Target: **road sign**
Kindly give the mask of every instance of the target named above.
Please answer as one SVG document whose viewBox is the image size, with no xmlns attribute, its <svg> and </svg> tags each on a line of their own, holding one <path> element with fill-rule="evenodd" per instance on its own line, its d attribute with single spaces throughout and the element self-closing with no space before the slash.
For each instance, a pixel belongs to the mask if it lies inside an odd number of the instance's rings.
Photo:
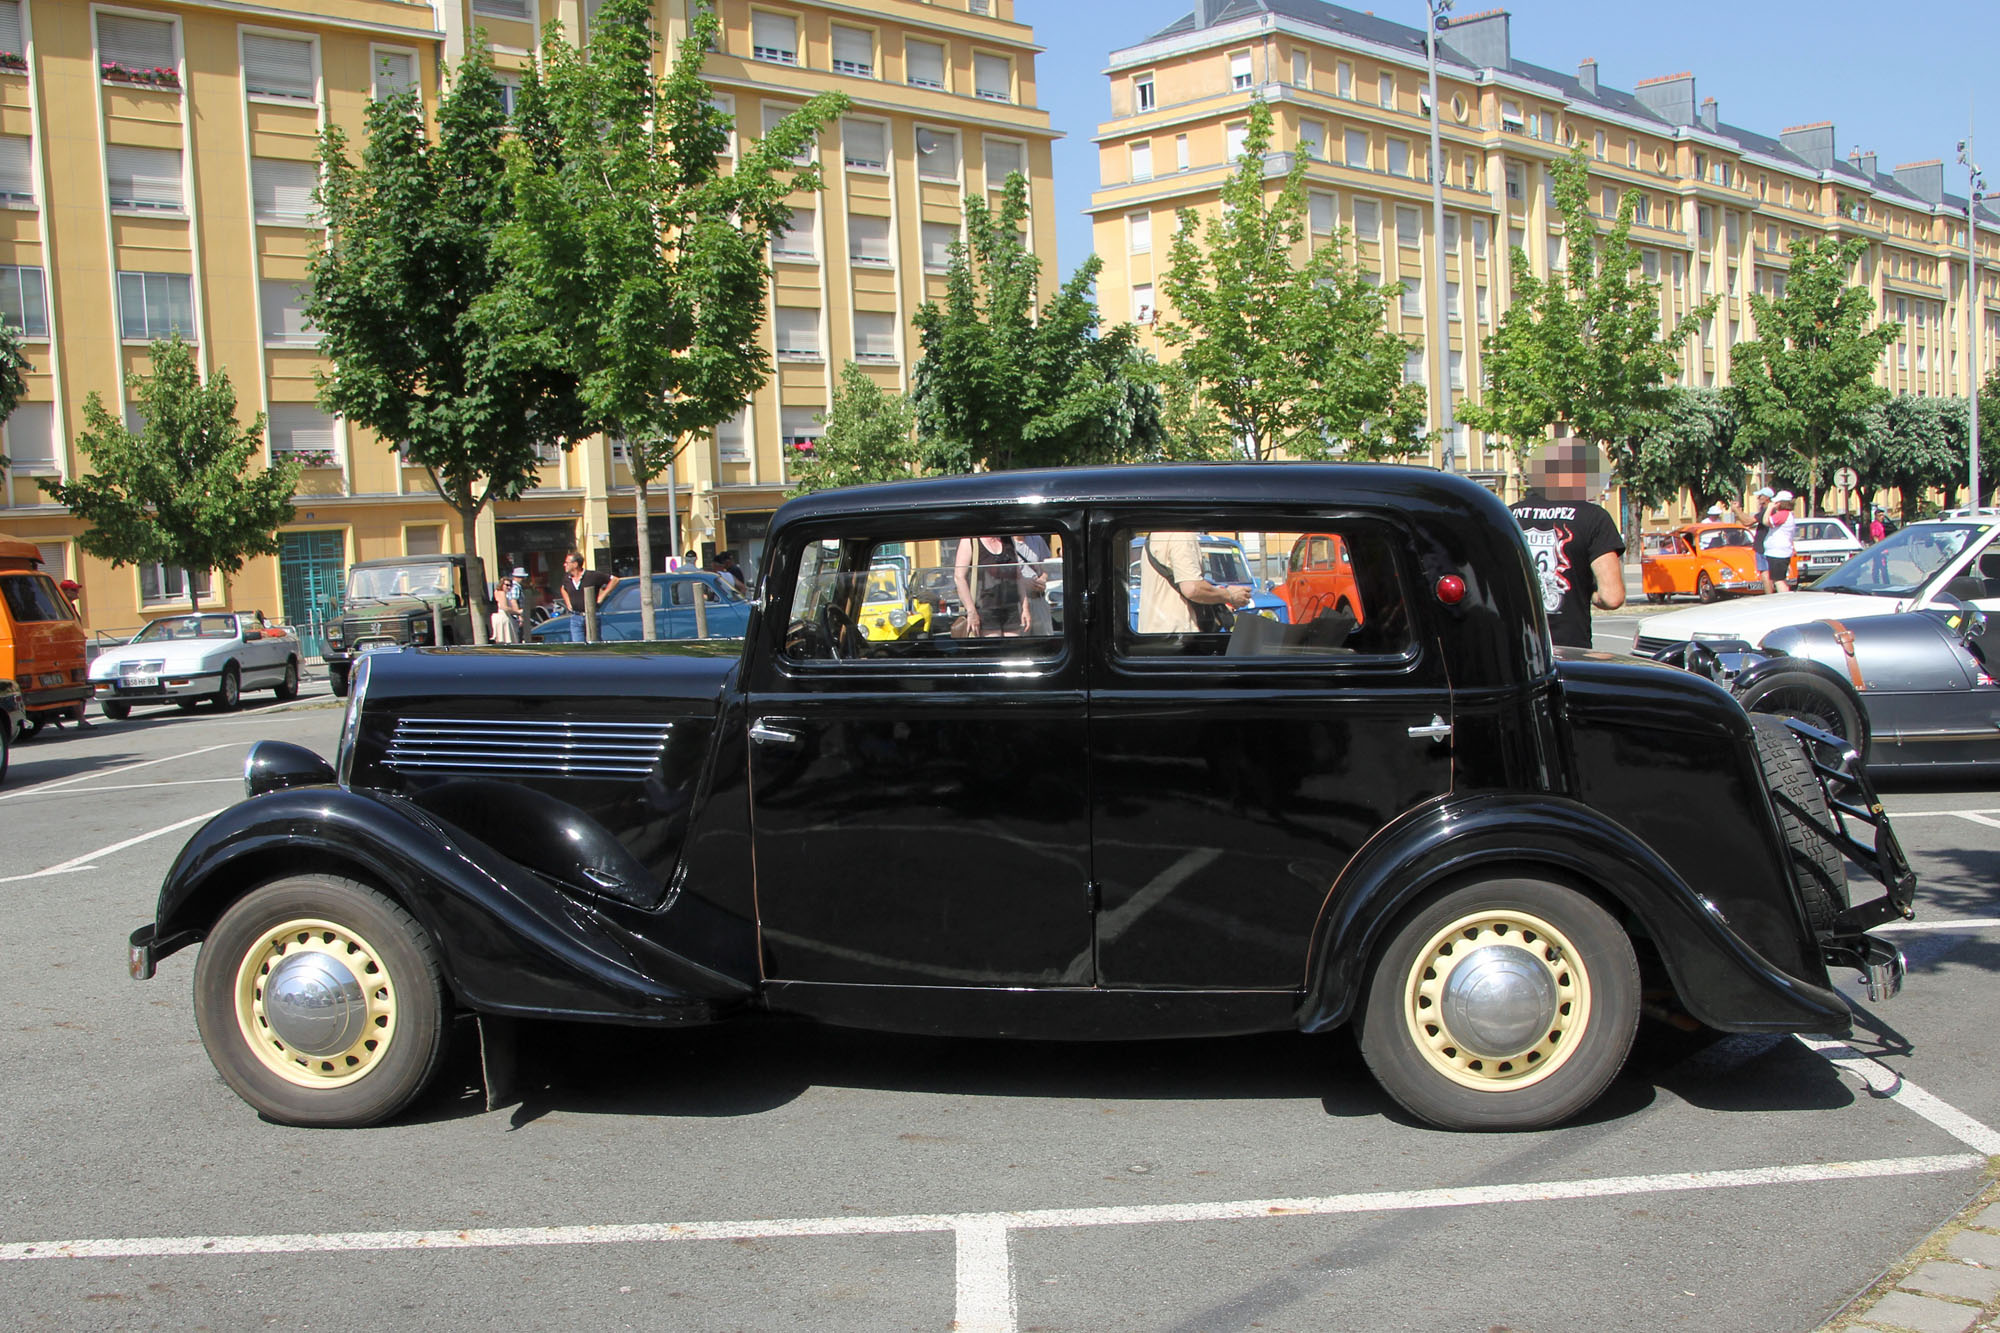
<svg viewBox="0 0 2000 1333">
<path fill-rule="evenodd" d="M 1843 466 L 1836 471 L 1833 478 L 1836 485 L 1844 489 L 1852 489 L 1857 483 L 1858 478 L 1854 468 Z"/>
</svg>

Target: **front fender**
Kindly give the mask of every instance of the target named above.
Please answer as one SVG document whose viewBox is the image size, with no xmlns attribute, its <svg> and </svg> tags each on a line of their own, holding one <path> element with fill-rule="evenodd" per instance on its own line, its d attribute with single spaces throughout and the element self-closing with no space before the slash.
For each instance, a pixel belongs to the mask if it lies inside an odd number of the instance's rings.
<svg viewBox="0 0 2000 1333">
<path fill-rule="evenodd" d="M 231 902 L 264 882 L 298 873 L 333 873 L 360 879 L 393 896 L 420 921 L 435 943 L 448 984 L 464 1007 L 480 1012 L 625 1021 L 686 1021 L 751 993 L 747 984 L 659 945 L 653 935 L 670 935 L 675 919 L 671 908 L 646 915 L 647 932 L 634 929 L 398 797 L 325 786 L 274 791 L 233 806 L 202 827 L 181 851 L 162 886 L 151 936 L 155 959 L 202 937 Z"/>
<path fill-rule="evenodd" d="M 1433 893 L 1464 879 L 1520 875 L 1550 877 L 1594 892 L 1633 919 L 1658 950 L 1682 1004 L 1696 1020 L 1723 1031 L 1847 1033 L 1851 1025 L 1850 1008 L 1828 985 L 1823 967 L 1812 977 L 1795 977 L 1771 964 L 1735 932 L 1717 907 L 1685 883 L 1656 851 L 1579 801 L 1545 795 L 1499 795 L 1433 803 L 1411 812 L 1374 839 L 1340 875 L 1317 922 L 1299 1023 L 1304 1031 L 1322 1031 L 1350 1020 L 1377 950 L 1404 914 Z M 1789 884 L 1772 889 L 1790 895 Z"/>
<path fill-rule="evenodd" d="M 1789 655 L 1768 656 L 1742 671 L 1727 685 L 1740 702 L 1752 688 L 1773 675 L 1786 672 L 1801 672 L 1811 676 L 1830 691 L 1848 701 L 1861 723 L 1863 735 L 1852 739 L 1857 752 L 1866 755 L 1871 738 L 1872 726 L 1868 709 L 1861 695 L 1846 674 L 1810 657 Z"/>
</svg>

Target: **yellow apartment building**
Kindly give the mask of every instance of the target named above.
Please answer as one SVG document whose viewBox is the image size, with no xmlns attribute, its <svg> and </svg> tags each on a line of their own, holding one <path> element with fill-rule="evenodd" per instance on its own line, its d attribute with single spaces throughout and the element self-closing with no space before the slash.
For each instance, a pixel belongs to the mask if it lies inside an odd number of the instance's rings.
<svg viewBox="0 0 2000 1333">
<path fill-rule="evenodd" d="M 367 101 L 414 84 L 434 109 L 441 79 L 482 32 L 506 81 L 534 62 L 541 26 L 558 19 L 571 39 L 587 41 L 597 4 L 572 0 L 269 0 L 253 7 L 224 0 L 0 0 L 0 315 L 25 333 L 33 374 L 0 444 L 0 530 L 41 544 L 50 571 L 80 581 L 86 624 L 111 633 L 185 606 L 191 577 L 206 604 L 279 613 L 309 634 L 333 607 L 346 565 L 360 559 L 461 549 L 459 527 L 421 469 L 404 466 L 386 441 L 315 408 L 313 373 L 327 368 L 300 313 L 309 259 L 323 239 L 311 211 L 316 137 L 329 123 L 345 127 L 357 151 Z M 840 366 L 854 359 L 890 388 L 907 391 L 916 349 L 910 315 L 941 286 L 967 194 L 994 191 L 1016 170 L 1030 179 L 1030 244 L 1054 266 L 1049 117 L 1037 108 L 1032 31 L 1012 20 L 1013 0 L 870 0 L 869 4 L 721 0 L 722 40 L 705 67 L 717 99 L 749 138 L 820 90 L 845 91 L 851 111 L 820 138 L 826 190 L 798 197 L 792 228 L 775 239 L 766 344 L 777 366 L 770 385 L 676 468 L 673 531 L 683 549 L 732 549 L 754 570 L 770 516 L 790 485 L 787 463 L 818 436 Z M 268 451 L 306 464 L 282 552 L 225 581 L 205 571 L 113 568 L 75 545 L 76 522 L 34 483 L 88 469 L 73 442 L 89 392 L 118 404 L 125 374 L 147 372 L 146 342 L 172 328 L 196 345 L 203 371 L 228 370 L 245 414 L 269 413 Z M 575 545 L 601 566 L 632 572 L 637 553 L 631 484 L 617 443 L 598 437 L 548 457 L 535 491 L 486 512 L 478 544 L 490 572 L 517 566 L 548 576 Z M 687 0 L 661 0 L 655 16 L 671 44 L 687 33 Z M 672 552 L 661 483 L 652 498 L 656 554 Z"/>
<path fill-rule="evenodd" d="M 1792 247 L 1808 236 L 1862 237 L 1869 245 L 1855 278 L 1873 294 L 1880 314 L 1907 327 L 1877 374 L 1895 392 L 1959 396 L 1993 365 L 2000 340 L 2000 216 L 1983 209 L 1979 222 L 1978 349 L 1966 344 L 1966 199 L 1948 192 L 1942 162 L 1913 163 L 1883 173 L 1872 153 L 1840 156 L 1832 123 L 1809 123 L 1768 136 L 1724 122 L 1715 98 L 1699 99 L 1692 72 L 1642 80 L 1627 93 L 1601 82 L 1593 59 L 1565 73 L 1515 58 L 1506 10 L 1455 17 L 1441 37 L 1439 87 L 1446 260 L 1440 273 L 1434 236 L 1424 31 L 1316 0 L 1198 0 L 1192 15 L 1110 56 L 1111 119 L 1099 127 L 1100 182 L 1091 204 L 1096 249 L 1105 261 L 1099 301 L 1107 316 L 1151 324 L 1172 313 L 1159 288 L 1178 208 L 1212 211 L 1240 153 L 1250 108 L 1260 100 L 1274 111 L 1275 137 L 1264 168 L 1273 193 L 1299 153 L 1309 158 L 1309 246 L 1330 245 L 1342 228 L 1363 272 L 1404 287 L 1387 318 L 1411 348 L 1406 374 L 1428 385 L 1436 429 L 1443 385 L 1461 402 L 1482 383 L 1481 342 L 1509 301 L 1511 250 L 1519 248 L 1538 277 L 1562 267 L 1566 242 L 1552 196 L 1551 161 L 1581 144 L 1590 158 L 1593 209 L 1610 218 L 1627 190 L 1641 194 L 1633 236 L 1647 277 L 1659 280 L 1666 327 L 1712 294 L 1722 298 L 1684 357 L 1683 384 L 1726 385 L 1732 345 L 1756 334 L 1747 294 L 1782 292 Z M 1458 467 L 1503 492 L 1509 463 L 1505 448 L 1459 426 L 1454 444 Z M 1447 327 L 1439 331 L 1433 293 L 1445 283 Z"/>
</svg>

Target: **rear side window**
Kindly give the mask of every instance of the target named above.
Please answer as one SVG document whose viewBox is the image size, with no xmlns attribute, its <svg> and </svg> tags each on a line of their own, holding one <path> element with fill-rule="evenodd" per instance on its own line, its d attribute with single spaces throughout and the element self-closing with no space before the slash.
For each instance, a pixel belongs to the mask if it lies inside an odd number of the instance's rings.
<svg viewBox="0 0 2000 1333">
<path fill-rule="evenodd" d="M 1118 654 L 1134 658 L 1215 656 L 1337 662 L 1405 658 L 1414 650 L 1406 593 L 1398 572 L 1396 535 L 1383 523 L 1365 519 L 1343 519 L 1316 525 L 1313 530 L 1250 530 L 1130 529 L 1119 533 L 1115 547 L 1127 557 L 1123 612 L 1113 632 Z"/>
<path fill-rule="evenodd" d="M 11 619 L 17 623 L 43 623 L 75 620 L 74 613 L 52 579 L 44 573 L 0 575 L 0 599 L 4 599 Z"/>
<path fill-rule="evenodd" d="M 802 552 L 786 625 L 784 655 L 794 661 L 949 659 L 1051 660 L 1061 654 L 1063 639 L 1063 544 L 1060 534 L 1047 532 L 997 534 L 967 532 L 892 540 L 828 538 L 808 544 Z"/>
</svg>

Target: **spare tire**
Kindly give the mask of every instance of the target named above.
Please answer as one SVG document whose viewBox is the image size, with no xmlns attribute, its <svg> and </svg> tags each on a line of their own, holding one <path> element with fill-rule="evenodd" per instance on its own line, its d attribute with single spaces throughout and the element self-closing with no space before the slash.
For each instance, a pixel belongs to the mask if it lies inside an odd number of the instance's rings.
<svg viewBox="0 0 2000 1333">
<path fill-rule="evenodd" d="M 1795 880 L 1799 885 L 1809 924 L 1815 932 L 1830 930 L 1836 916 L 1848 905 L 1843 852 L 1822 829 L 1832 826 L 1832 818 L 1818 780 L 1805 755 L 1802 740 L 1777 718 L 1754 714 L 1750 718 L 1762 771 L 1786 845 Z"/>
</svg>

